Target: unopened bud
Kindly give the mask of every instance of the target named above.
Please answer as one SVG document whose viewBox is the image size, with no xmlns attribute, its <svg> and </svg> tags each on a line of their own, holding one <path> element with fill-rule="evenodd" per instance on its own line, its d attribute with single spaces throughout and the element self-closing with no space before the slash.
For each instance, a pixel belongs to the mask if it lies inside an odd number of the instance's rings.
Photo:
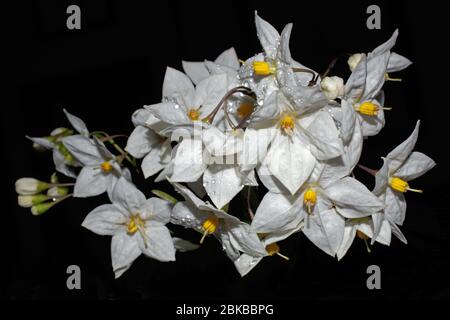
<svg viewBox="0 0 450 320">
<path fill-rule="evenodd" d="M 49 188 L 50 185 L 48 183 L 40 181 L 34 178 L 30 178 L 26 177 L 25 178 L 21 178 L 17 180 L 15 184 L 16 192 L 20 195 L 32 195 L 37 194 Z"/>
</svg>

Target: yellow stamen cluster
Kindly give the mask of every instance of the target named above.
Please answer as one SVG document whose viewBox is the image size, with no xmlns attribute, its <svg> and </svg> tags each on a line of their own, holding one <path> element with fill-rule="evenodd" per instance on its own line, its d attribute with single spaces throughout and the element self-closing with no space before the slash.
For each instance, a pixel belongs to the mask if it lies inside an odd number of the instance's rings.
<svg viewBox="0 0 450 320">
<path fill-rule="evenodd" d="M 295 126 L 295 120 L 293 116 L 289 115 L 284 115 L 280 120 L 280 128 L 287 134 L 291 136 L 293 134 L 293 130 Z"/>
<path fill-rule="evenodd" d="M 113 168 L 110 162 L 108 161 L 103 162 L 100 166 L 101 168 L 101 169 L 104 173 L 108 173 L 112 171 Z"/>
<path fill-rule="evenodd" d="M 252 113 L 254 106 L 253 104 L 248 102 L 243 102 L 245 103 L 241 103 L 237 109 L 237 115 L 241 118 L 245 118 L 247 117 Z"/>
<path fill-rule="evenodd" d="M 207 219 L 205 219 L 202 225 L 202 228 L 204 231 L 203 235 L 200 241 L 201 245 L 202 244 L 206 236 L 215 232 L 219 223 L 219 222 L 218 218 L 214 215 L 210 215 Z"/>
<path fill-rule="evenodd" d="M 187 113 L 188 116 L 190 120 L 194 121 L 199 120 L 200 116 L 200 111 L 199 113 L 198 109 L 189 109 Z"/>
<path fill-rule="evenodd" d="M 268 244 L 265 248 L 269 256 L 272 256 L 277 255 L 281 257 L 286 260 L 289 260 L 289 257 L 283 255 L 279 253 L 280 249 L 278 245 L 277 244 L 277 243 L 270 243 L 272 244 Z"/>
<path fill-rule="evenodd" d="M 371 102 L 362 102 L 364 103 L 360 104 L 357 110 L 360 113 L 364 115 L 371 116 L 376 116 L 379 110 L 379 107 L 375 104 Z"/>
<path fill-rule="evenodd" d="M 308 188 L 305 193 L 304 196 L 304 200 L 303 198 L 304 203 L 307 208 L 308 214 L 310 214 L 312 213 L 312 209 L 316 203 L 317 201 L 317 195 L 314 189 L 310 188 Z"/>
<path fill-rule="evenodd" d="M 253 64 L 253 69 L 256 75 L 265 76 L 272 74 L 274 74 L 276 70 L 275 66 L 267 62 L 261 61 L 254 61 Z"/>
<path fill-rule="evenodd" d="M 407 191 L 411 191 L 420 193 L 424 192 L 422 190 L 414 189 L 410 188 L 408 182 L 400 178 L 396 177 L 392 177 L 391 179 L 390 177 L 389 183 L 390 187 L 395 190 L 403 193 Z"/>
<path fill-rule="evenodd" d="M 139 214 L 136 214 L 131 216 L 127 224 L 127 233 L 130 235 L 132 235 L 137 232 L 140 228 L 144 228 L 145 227 L 145 223 L 141 218 Z"/>
</svg>

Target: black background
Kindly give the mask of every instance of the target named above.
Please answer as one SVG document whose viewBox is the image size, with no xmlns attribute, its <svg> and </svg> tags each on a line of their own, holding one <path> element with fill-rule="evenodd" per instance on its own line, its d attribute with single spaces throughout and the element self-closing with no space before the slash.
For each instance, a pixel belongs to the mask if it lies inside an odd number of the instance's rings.
<svg viewBox="0 0 450 320">
<path fill-rule="evenodd" d="M 450 217 L 448 207 L 448 120 L 447 31 L 445 11 L 436 4 L 404 2 L 374 2 L 382 8 L 382 30 L 368 30 L 366 8 L 371 2 L 274 1 L 170 2 L 80 1 L 23 2 L 2 13 L 7 22 L 4 68 L 7 80 L 2 109 L 2 195 L 2 251 L 1 294 L 8 299 L 173 299 L 177 301 L 217 299 L 263 299 L 268 301 L 312 299 L 393 299 L 450 298 L 449 257 Z M 387 113 L 387 127 L 377 136 L 366 140 L 361 163 L 374 168 L 381 166 L 381 157 L 409 136 L 417 119 L 423 120 L 416 149 L 434 158 L 438 165 L 425 176 L 414 181 L 413 186 L 425 190 L 423 195 L 407 193 L 408 211 L 403 230 L 409 242 L 407 247 L 394 238 L 390 247 L 375 245 L 369 255 L 361 241 L 356 241 L 345 258 L 339 262 L 320 251 L 303 236 L 293 236 L 280 244 L 284 254 L 291 257 L 290 263 L 276 257 L 264 259 L 246 278 L 241 278 L 214 240 L 209 238 L 200 250 L 178 254 L 176 263 L 161 263 L 141 256 L 120 279 L 114 281 L 110 258 L 110 238 L 96 235 L 79 226 L 89 210 L 108 201 L 106 196 L 86 199 L 71 199 L 55 207 L 45 215 L 34 218 L 27 209 L 18 208 L 13 181 L 25 175 L 47 180 L 53 169 L 51 153 L 35 153 L 25 135 L 46 136 L 53 128 L 68 125 L 62 111 L 63 107 L 85 120 L 90 130 L 105 130 L 112 134 L 129 134 L 133 128 L 130 118 L 133 111 L 143 105 L 160 102 L 163 77 L 167 65 L 181 70 L 181 59 L 195 61 L 214 58 L 225 49 L 234 46 L 241 60 L 261 51 L 255 32 L 254 9 L 280 31 L 288 21 L 295 23 L 290 44 L 293 58 L 316 70 L 323 71 L 334 57 L 347 53 L 366 52 L 388 39 L 395 28 L 400 28 L 400 36 L 394 50 L 410 58 L 415 64 L 401 74 L 403 82 L 385 84 L 386 104 L 394 109 Z M 66 267 L 73 264 L 80 265 L 82 273 L 82 290 L 67 290 L 66 285 Z M 382 273 L 382 289 L 370 291 L 366 286 L 366 268 L 372 264 L 380 265 Z M 81 30 L 68 30 L 66 9 L 71 3 L 81 6 Z M 333 73 L 346 78 L 349 73 L 344 58 L 337 65 Z M 139 177 L 135 181 L 148 196 L 153 186 Z M 355 171 L 356 176 L 372 187 L 374 181 L 363 171 Z M 198 236 L 186 231 L 186 236 L 195 241 Z"/>
</svg>

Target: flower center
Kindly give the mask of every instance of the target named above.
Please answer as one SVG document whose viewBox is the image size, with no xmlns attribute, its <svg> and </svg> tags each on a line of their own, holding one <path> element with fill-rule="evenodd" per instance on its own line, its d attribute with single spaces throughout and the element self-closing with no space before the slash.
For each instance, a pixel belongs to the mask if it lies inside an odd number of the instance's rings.
<svg viewBox="0 0 450 320">
<path fill-rule="evenodd" d="M 140 229 L 145 227 L 145 223 L 141 218 L 139 214 L 135 214 L 131 216 L 127 224 L 127 232 L 129 235 L 133 235 L 135 233 Z"/>
<path fill-rule="evenodd" d="M 308 188 L 305 193 L 304 196 L 304 204 L 307 208 L 308 215 L 312 213 L 312 209 L 316 203 L 317 201 L 317 195 L 314 189 L 310 188 Z"/>
<path fill-rule="evenodd" d="M 359 105 L 359 106 L 357 109 L 358 112 L 364 115 L 371 116 L 376 116 L 379 110 L 379 107 L 375 104 L 371 102 L 366 101 Z"/>
<path fill-rule="evenodd" d="M 285 133 L 291 136 L 293 134 L 293 130 L 295 126 L 295 120 L 293 116 L 289 115 L 284 115 L 280 120 L 280 127 L 284 133 Z"/>
<path fill-rule="evenodd" d="M 272 74 L 274 74 L 276 70 L 275 66 L 267 62 L 263 61 L 254 61 L 253 64 L 253 69 L 256 75 L 265 76 Z"/>
<path fill-rule="evenodd" d="M 108 173 L 112 171 L 113 168 L 110 162 L 108 161 L 103 162 L 100 166 L 101 168 L 101 169 L 104 173 Z"/>
<path fill-rule="evenodd" d="M 237 115 L 241 118 L 245 118 L 249 116 L 252 113 L 254 106 L 253 104 L 246 102 L 242 103 L 241 103 L 237 109 Z"/>
<path fill-rule="evenodd" d="M 192 108 L 194 109 L 189 109 L 187 113 L 188 116 L 190 120 L 194 121 L 199 120 L 200 116 L 200 112 L 196 109 Z"/>
<path fill-rule="evenodd" d="M 367 240 L 369 238 L 366 234 L 359 230 L 357 230 L 356 234 L 358 238 L 362 239 L 363 240 Z"/>
<path fill-rule="evenodd" d="M 206 236 L 215 232 L 219 223 L 219 222 L 218 218 L 214 215 L 210 215 L 209 217 L 204 220 L 202 224 L 202 228 L 204 232 L 202 237 L 200 241 L 201 245 L 203 243 L 204 239 Z"/>
<path fill-rule="evenodd" d="M 407 191 L 409 191 L 421 193 L 423 192 L 422 190 L 414 189 L 410 188 L 408 182 L 400 178 L 396 177 L 392 177 L 389 181 L 389 184 L 391 188 L 395 190 L 403 193 Z"/>
</svg>

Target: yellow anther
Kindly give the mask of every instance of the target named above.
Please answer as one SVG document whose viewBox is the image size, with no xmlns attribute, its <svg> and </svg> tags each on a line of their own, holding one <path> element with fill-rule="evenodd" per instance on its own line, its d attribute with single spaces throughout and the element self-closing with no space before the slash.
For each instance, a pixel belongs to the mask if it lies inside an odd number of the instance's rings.
<svg viewBox="0 0 450 320">
<path fill-rule="evenodd" d="M 371 102 L 363 102 L 362 105 L 361 103 L 357 109 L 358 112 L 364 115 L 371 116 L 376 116 L 379 110 L 379 107 L 375 104 Z"/>
<path fill-rule="evenodd" d="M 219 222 L 218 218 L 214 215 L 210 215 L 207 219 L 205 219 L 202 225 L 202 228 L 204 231 L 203 235 L 200 241 L 201 245 L 202 244 L 206 236 L 215 232 L 217 228 Z"/>
<path fill-rule="evenodd" d="M 293 134 L 293 130 L 295 126 L 295 120 L 293 116 L 289 115 L 284 115 L 280 120 L 280 127 L 286 134 L 291 135 Z"/>
<path fill-rule="evenodd" d="M 247 117 L 252 113 L 254 106 L 253 104 L 248 102 L 243 102 L 245 103 L 241 103 L 237 109 L 237 115 L 241 118 L 245 118 Z"/>
<path fill-rule="evenodd" d="M 312 209 L 316 203 L 317 201 L 317 195 L 314 189 L 310 188 L 308 188 L 305 193 L 304 196 L 304 200 L 303 198 L 304 203 L 307 208 L 308 214 L 310 214 L 312 213 Z"/>
<path fill-rule="evenodd" d="M 369 238 L 366 234 L 359 230 L 357 230 L 356 234 L 358 238 L 359 238 L 365 242 L 366 250 L 367 248 L 368 253 L 371 253 L 371 251 L 368 241 L 367 241 Z"/>
<path fill-rule="evenodd" d="M 279 253 L 280 249 L 278 245 L 276 244 L 278 243 L 272 243 L 268 245 L 267 245 L 265 249 L 266 249 L 266 250 L 270 257 L 271 256 L 272 256 L 278 253 Z"/>
<path fill-rule="evenodd" d="M 265 248 L 269 256 L 277 255 L 281 257 L 286 260 L 289 260 L 289 257 L 283 255 L 279 253 L 280 249 L 278 245 L 276 244 L 278 243 L 270 243 L 272 244 L 268 244 Z"/>
<path fill-rule="evenodd" d="M 127 232 L 129 235 L 133 235 L 135 233 L 140 229 L 138 228 L 143 228 L 145 227 L 145 223 L 144 222 L 141 218 L 139 214 L 135 214 L 130 217 L 130 219 L 127 224 Z"/>
<path fill-rule="evenodd" d="M 391 179 L 390 177 L 389 183 L 390 187 L 395 190 L 403 193 L 407 191 L 422 193 L 423 191 L 418 189 L 414 189 L 410 188 L 408 182 L 400 178 L 396 177 L 392 177 Z"/>
<path fill-rule="evenodd" d="M 104 173 L 108 173 L 112 171 L 113 168 L 110 162 L 108 161 L 103 162 L 100 166 L 101 168 L 101 169 Z"/>
<path fill-rule="evenodd" d="M 199 113 L 198 109 L 189 109 L 187 113 L 188 116 L 190 120 L 194 121 L 199 120 L 200 116 L 200 111 Z"/>
<path fill-rule="evenodd" d="M 272 74 L 274 74 L 276 70 L 275 68 L 276 67 L 271 64 L 267 62 L 261 61 L 254 61 L 253 64 L 253 69 L 256 75 L 265 76 Z"/>
</svg>

